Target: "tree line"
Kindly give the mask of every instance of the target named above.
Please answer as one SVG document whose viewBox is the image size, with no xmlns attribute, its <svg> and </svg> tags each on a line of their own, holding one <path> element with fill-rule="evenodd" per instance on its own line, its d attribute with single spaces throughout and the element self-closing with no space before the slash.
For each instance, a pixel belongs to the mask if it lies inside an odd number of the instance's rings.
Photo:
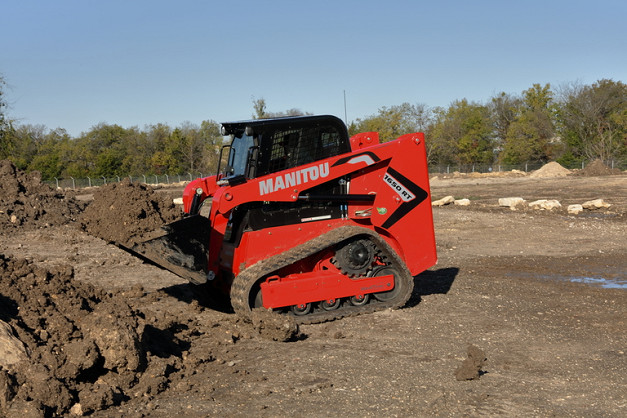
<svg viewBox="0 0 627 418">
<path fill-rule="evenodd" d="M 484 103 L 471 102 L 465 99 L 456 100 L 446 108 L 407 103 L 379 109 L 377 113 L 350 123 L 349 134 L 376 130 L 384 142 L 410 132 L 425 132 L 429 164 L 437 165 L 501 164 L 505 165 L 557 161 L 568 167 L 595 159 L 624 161 L 627 157 L 627 85 L 619 81 L 603 79 L 589 85 L 571 84 L 553 90 L 549 84 L 536 84 L 519 94 L 499 93 Z M 198 124 L 187 122 L 175 127 L 161 123 L 141 128 L 102 123 L 74 138 L 61 128 L 50 130 L 42 125 L 19 124 L 6 116 L 6 104 L 3 93 L 4 81 L 0 76 L 0 159 L 11 159 L 18 168 L 28 171 L 39 170 L 44 179 L 63 178 L 108 177 L 149 174 L 215 173 L 222 140 L 219 124 L 211 119 Z M 268 112 L 265 99 L 253 99 L 253 118 L 281 117 L 307 114 L 296 108 L 283 112 Z"/>
<path fill-rule="evenodd" d="M 566 166 L 572 166 L 596 159 L 622 161 L 627 158 L 627 85 L 619 81 L 603 79 L 589 85 L 574 83 L 553 90 L 549 84 L 536 84 L 519 94 L 500 93 L 490 98 L 487 103 L 470 102 L 465 99 L 455 101 L 447 108 L 405 103 L 397 106 L 381 108 L 377 114 L 356 121 L 350 125 L 349 132 L 377 131 L 386 139 L 394 138 L 404 133 L 416 131 L 425 132 L 429 163 L 436 165 L 500 164 L 507 165 L 517 165 L 529 162 L 542 162 L 557 161 Z"/>
</svg>

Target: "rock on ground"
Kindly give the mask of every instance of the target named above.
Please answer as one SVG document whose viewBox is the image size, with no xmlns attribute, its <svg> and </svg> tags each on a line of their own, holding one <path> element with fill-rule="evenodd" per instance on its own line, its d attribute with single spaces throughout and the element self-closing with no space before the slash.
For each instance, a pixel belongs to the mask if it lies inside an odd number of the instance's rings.
<svg viewBox="0 0 627 418">
<path fill-rule="evenodd" d="M 462 199 L 459 199 L 454 201 L 454 205 L 461 206 L 469 206 L 470 204 L 470 200 L 466 198 Z"/>
<path fill-rule="evenodd" d="M 23 343 L 19 339 L 15 337 L 12 327 L 4 321 L 0 320 L 0 368 L 4 368 L 11 371 L 12 366 L 20 362 L 28 359 L 27 352 Z"/>
<path fill-rule="evenodd" d="M 540 199 L 529 203 L 529 207 L 533 209 L 540 210 L 552 210 L 557 208 L 561 208 L 562 206 L 559 201 L 555 200 Z"/>
<path fill-rule="evenodd" d="M 584 210 L 582 205 L 578 204 L 573 204 L 568 206 L 567 210 L 569 214 L 577 215 L 578 214 Z"/>
<path fill-rule="evenodd" d="M 432 202 L 432 206 L 442 206 L 450 204 L 454 202 L 455 200 L 453 196 L 447 196 L 443 198 Z"/>
<path fill-rule="evenodd" d="M 602 200 L 604 199 L 597 199 L 593 200 L 587 201 L 582 204 L 582 207 L 585 209 L 591 210 L 603 208 L 608 208 L 612 205 Z"/>
<path fill-rule="evenodd" d="M 526 202 L 523 198 L 519 197 L 508 197 L 506 198 L 499 198 L 498 201 L 499 206 L 505 207 L 509 207 L 512 210 L 516 210 L 518 206 L 523 206 Z"/>
</svg>

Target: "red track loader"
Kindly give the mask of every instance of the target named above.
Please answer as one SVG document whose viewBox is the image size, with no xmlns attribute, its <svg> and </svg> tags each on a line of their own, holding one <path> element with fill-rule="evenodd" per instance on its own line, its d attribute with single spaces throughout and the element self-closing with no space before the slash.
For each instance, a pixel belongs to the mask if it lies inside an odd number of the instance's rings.
<svg viewBox="0 0 627 418">
<path fill-rule="evenodd" d="M 139 245 L 133 249 L 198 286 L 204 291 L 228 299 L 236 313 L 248 319 L 252 308 L 262 307 L 293 315 L 299 323 L 321 322 L 350 315 L 403 306 L 412 294 L 415 276 L 437 263 L 424 137 L 422 133 L 408 134 L 389 142 L 379 144 L 378 133 L 368 132 L 349 137 L 344 122 L 333 116 L 307 116 L 223 123 L 222 134 L 231 138 L 221 151 L 222 166 L 217 175 L 191 181 L 183 193 L 185 218 L 165 227 L 165 235 Z"/>
</svg>

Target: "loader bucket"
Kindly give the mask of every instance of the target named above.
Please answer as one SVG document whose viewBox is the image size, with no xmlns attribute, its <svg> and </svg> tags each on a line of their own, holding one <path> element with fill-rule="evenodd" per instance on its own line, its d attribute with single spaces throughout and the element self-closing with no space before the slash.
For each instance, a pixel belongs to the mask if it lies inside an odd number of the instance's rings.
<svg viewBox="0 0 627 418">
<path fill-rule="evenodd" d="M 188 280 L 194 284 L 202 284 L 207 282 L 207 275 L 206 271 L 210 226 L 210 222 L 206 217 L 199 215 L 194 215 L 172 223 L 165 225 L 146 240 L 136 244 L 130 248 L 122 246 L 122 248 L 143 259 Z"/>
</svg>

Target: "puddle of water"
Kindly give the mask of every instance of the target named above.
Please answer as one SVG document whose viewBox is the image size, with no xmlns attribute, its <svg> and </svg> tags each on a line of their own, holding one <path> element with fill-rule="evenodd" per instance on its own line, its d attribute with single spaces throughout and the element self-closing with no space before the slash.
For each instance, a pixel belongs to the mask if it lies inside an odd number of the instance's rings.
<svg viewBox="0 0 627 418">
<path fill-rule="evenodd" d="M 608 279 L 597 277 L 578 277 L 569 279 L 571 282 L 582 283 L 586 284 L 597 285 L 603 288 L 620 289 L 627 289 L 627 280 L 615 279 Z"/>
<path fill-rule="evenodd" d="M 623 289 L 627 290 L 627 278 L 622 274 L 616 274 L 617 277 L 609 277 L 611 278 L 596 276 L 583 276 L 579 277 L 573 276 L 551 275 L 534 275 L 532 274 L 519 272 L 519 273 L 509 276 L 527 277 L 531 277 L 548 280 L 553 280 L 568 281 L 576 283 L 580 283 L 588 285 L 597 286 L 608 289 Z M 610 273 L 610 276 L 614 275 Z"/>
</svg>

